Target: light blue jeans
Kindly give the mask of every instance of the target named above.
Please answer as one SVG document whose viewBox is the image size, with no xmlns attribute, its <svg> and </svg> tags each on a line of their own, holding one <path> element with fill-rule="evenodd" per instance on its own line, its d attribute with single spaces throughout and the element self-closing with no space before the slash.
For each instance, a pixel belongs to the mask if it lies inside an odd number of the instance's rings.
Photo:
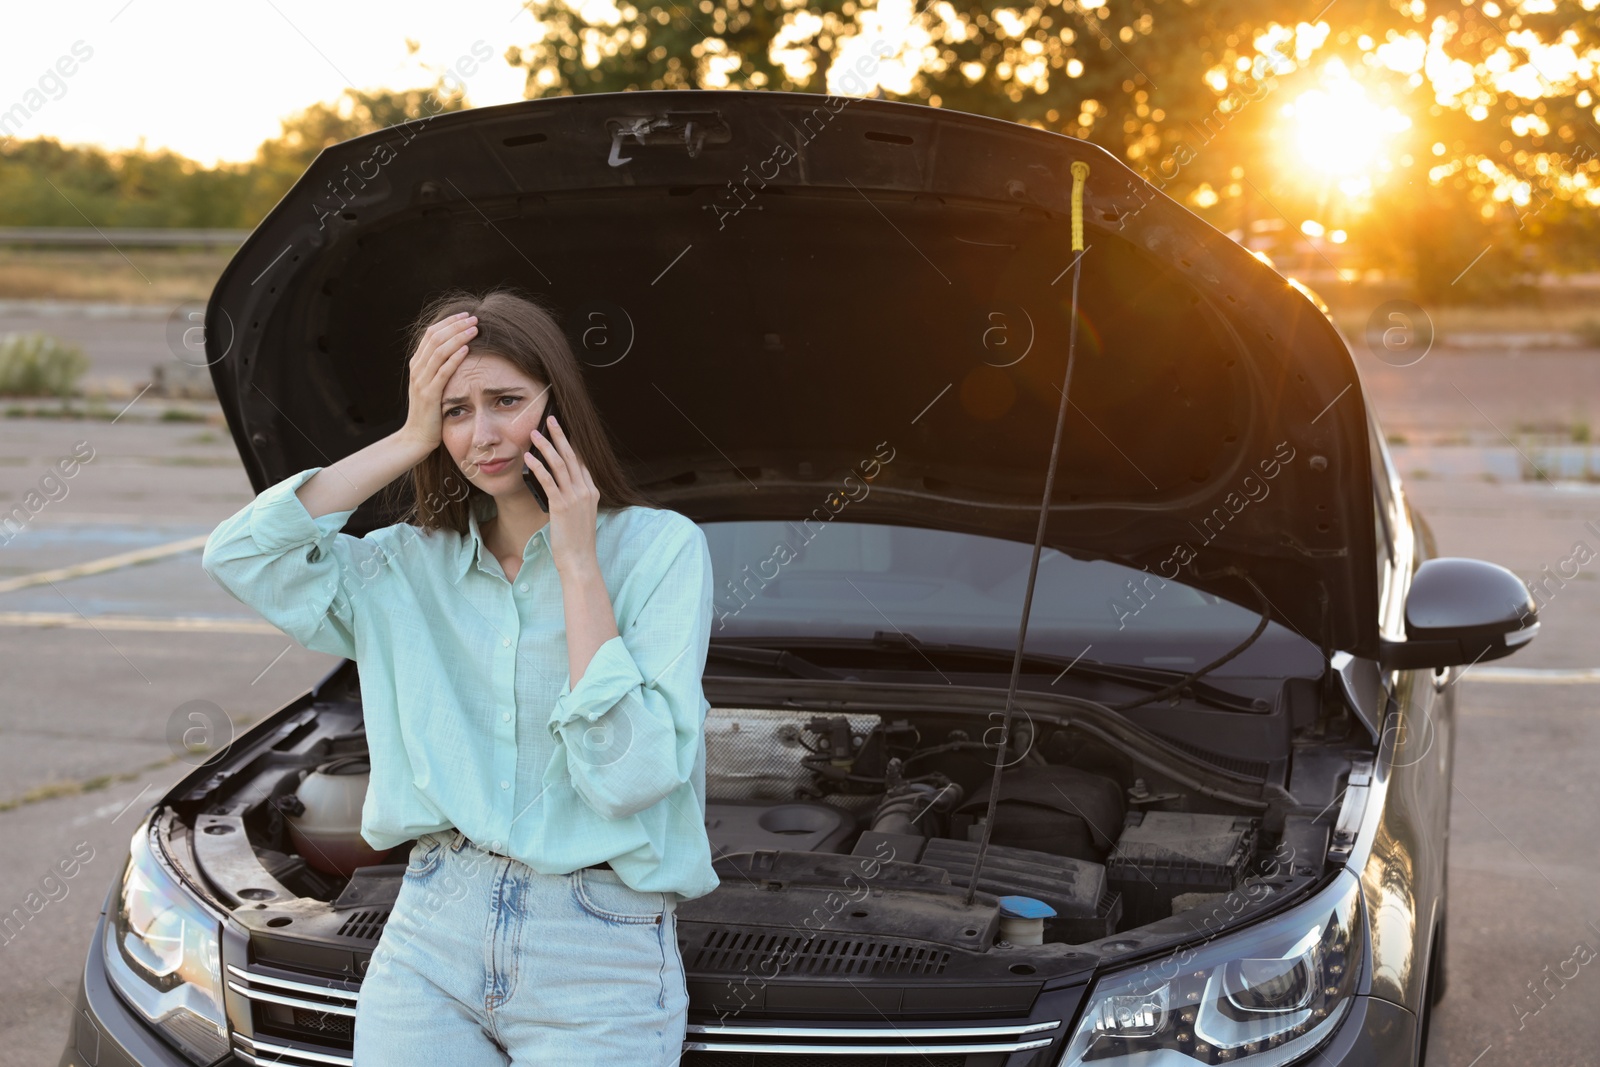
<svg viewBox="0 0 1600 1067">
<path fill-rule="evenodd" d="M 688 997 L 677 935 L 675 894 L 633 890 L 609 867 L 546 876 L 513 859 L 482 850 L 454 830 L 421 836 L 414 845 L 399 894 L 361 985 L 354 1030 L 354 1067 L 553 1065 L 564 1067 L 670 1067 L 679 1061 L 686 1029 Z"/>
</svg>

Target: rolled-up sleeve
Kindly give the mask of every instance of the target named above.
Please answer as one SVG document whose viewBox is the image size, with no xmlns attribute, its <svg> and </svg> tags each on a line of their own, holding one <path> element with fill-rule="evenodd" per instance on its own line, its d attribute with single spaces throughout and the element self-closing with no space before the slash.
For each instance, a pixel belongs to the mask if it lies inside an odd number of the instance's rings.
<svg viewBox="0 0 1600 1067">
<path fill-rule="evenodd" d="M 707 539 L 698 526 L 687 522 L 688 533 L 660 553 L 665 563 L 649 580 L 654 584 L 635 617 L 598 648 L 574 687 L 569 678 L 563 685 L 547 722 L 552 736 L 565 747 L 572 784 L 579 796 L 604 819 L 621 819 L 648 809 L 690 781 L 701 745 L 706 704 L 702 686 L 713 614 L 712 568 Z"/>
<path fill-rule="evenodd" d="M 317 467 L 298 472 L 261 492 L 256 499 L 222 523 L 210 534 L 202 556 L 202 569 L 230 595 L 250 607 L 305 648 L 351 658 L 355 657 L 356 590 L 370 578 L 364 577 L 381 551 L 377 544 L 339 532 L 356 509 L 333 512 L 313 518 L 295 493 L 297 488 L 323 468 Z"/>
</svg>

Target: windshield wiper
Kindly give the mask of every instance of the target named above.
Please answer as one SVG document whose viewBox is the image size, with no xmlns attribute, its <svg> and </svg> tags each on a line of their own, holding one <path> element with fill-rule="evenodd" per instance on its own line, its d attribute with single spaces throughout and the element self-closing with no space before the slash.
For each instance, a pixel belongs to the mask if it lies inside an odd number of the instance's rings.
<svg viewBox="0 0 1600 1067">
<path fill-rule="evenodd" d="M 1163 668 L 1111 664 L 1080 658 L 1073 660 L 1050 654 L 1024 651 L 1024 663 L 1066 673 L 1068 668 L 1077 674 L 1157 692 L 1187 678 L 1185 672 Z M 1011 662 L 1014 652 L 988 646 L 947 643 L 925 643 L 909 633 L 877 631 L 873 638 L 803 638 L 792 641 L 798 647 L 907 649 L 929 656 L 945 655 Z M 713 642 L 707 655 L 721 660 L 771 667 L 797 677 L 832 680 L 849 680 L 854 676 L 829 669 L 782 648 Z M 1240 695 L 1202 682 L 1191 681 L 1183 687 L 1185 698 L 1224 710 L 1259 714 L 1271 709 L 1265 701 Z"/>
<path fill-rule="evenodd" d="M 794 676 L 803 678 L 833 680 L 849 680 L 848 676 L 817 665 L 786 650 L 759 646 L 735 645 L 714 641 L 708 647 L 708 658 L 768 667 L 786 672 Z"/>
<path fill-rule="evenodd" d="M 1242 696 L 1200 681 L 1183 671 L 1132 665 L 1120 665 L 1079 658 L 1070 660 L 1053 654 L 1023 651 L 1023 662 L 1060 668 L 1063 675 L 1068 669 L 1093 677 L 1157 691 L 1169 689 L 1179 682 L 1187 682 L 1179 688 L 1194 700 L 1227 710 L 1261 713 L 1270 709 L 1261 699 Z M 909 647 L 925 652 L 944 653 L 1012 661 L 1015 651 L 984 646 L 946 643 L 928 644 L 909 634 L 878 631 L 872 640 L 875 645 Z M 1120 711 L 1120 705 L 1109 705 Z M 1135 706 L 1146 701 L 1128 705 Z"/>
</svg>

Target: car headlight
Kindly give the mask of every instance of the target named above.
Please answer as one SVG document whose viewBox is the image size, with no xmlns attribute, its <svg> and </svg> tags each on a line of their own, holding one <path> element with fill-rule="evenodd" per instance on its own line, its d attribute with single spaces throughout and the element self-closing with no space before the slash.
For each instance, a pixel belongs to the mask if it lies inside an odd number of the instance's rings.
<svg viewBox="0 0 1600 1067">
<path fill-rule="evenodd" d="M 197 1063 L 212 1063 L 229 1051 L 220 969 L 220 922 L 188 892 L 151 840 L 152 829 L 147 822 L 134 834 L 116 905 L 107 925 L 103 953 L 111 982 L 127 1002 L 186 1055 Z"/>
<path fill-rule="evenodd" d="M 1093 1064 L 1097 1067 L 1187 1067 L 1191 1064 L 1244 1064 L 1250 1067 L 1276 1067 L 1306 1055 L 1330 1034 L 1350 1008 L 1362 953 L 1359 884 L 1353 875 L 1342 871 L 1334 883 L 1307 903 L 1255 926 L 1098 981 L 1059 1067 Z"/>
</svg>

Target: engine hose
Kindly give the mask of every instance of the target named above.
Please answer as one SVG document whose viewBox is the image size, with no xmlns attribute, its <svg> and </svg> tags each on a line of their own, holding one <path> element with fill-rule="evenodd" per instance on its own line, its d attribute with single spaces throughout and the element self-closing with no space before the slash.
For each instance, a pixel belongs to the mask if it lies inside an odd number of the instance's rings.
<svg viewBox="0 0 1600 1067">
<path fill-rule="evenodd" d="M 801 762 L 806 768 L 823 777 L 833 780 L 862 782 L 881 785 L 887 782 L 887 778 L 883 776 L 864 776 L 846 772 L 841 768 L 826 764 L 820 764 L 811 757 L 802 757 Z M 942 776 L 936 772 L 926 775 L 903 779 L 907 782 L 915 783 L 939 780 Z M 823 756 L 823 760 L 831 760 L 831 757 Z"/>
<path fill-rule="evenodd" d="M 1147 753 L 1114 734 L 1082 719 L 1068 718 L 1058 724 L 1063 728 L 1077 728 L 1089 733 L 1112 746 L 1132 759 L 1205 796 L 1257 810 L 1265 810 L 1269 805 L 1266 800 L 1248 797 L 1207 786 L 1169 763 Z M 903 765 L 936 753 L 967 748 L 993 749 L 992 745 L 979 741 L 956 741 L 922 750 L 905 758 Z M 926 781 L 926 775 L 908 781 Z"/>
<path fill-rule="evenodd" d="M 932 809 L 942 814 L 959 804 L 965 792 L 957 783 L 949 782 L 936 790 L 925 786 L 891 796 L 884 800 L 873 815 L 871 826 L 872 831 L 891 833 L 926 833 L 916 825 L 918 819 Z"/>
</svg>

